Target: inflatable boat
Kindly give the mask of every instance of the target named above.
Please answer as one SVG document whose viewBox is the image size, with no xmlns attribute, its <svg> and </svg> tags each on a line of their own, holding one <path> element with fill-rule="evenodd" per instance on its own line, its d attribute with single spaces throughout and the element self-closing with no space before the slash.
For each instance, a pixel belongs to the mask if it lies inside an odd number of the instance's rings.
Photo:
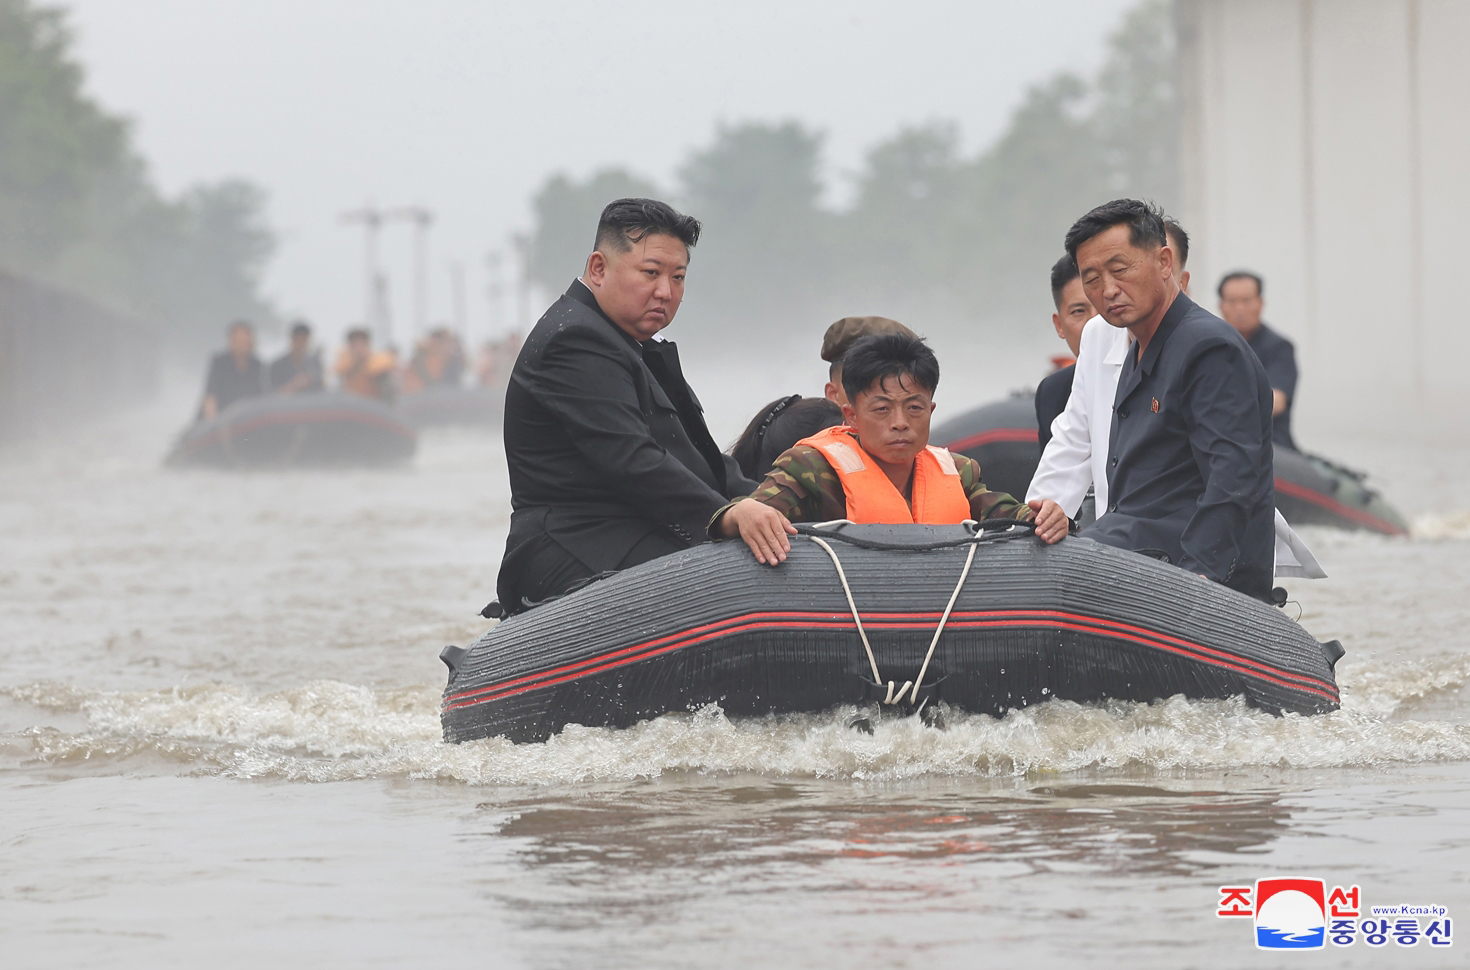
<svg viewBox="0 0 1470 970">
<path fill-rule="evenodd" d="M 503 418 L 504 388 L 434 386 L 417 393 L 401 395 L 398 402 L 398 410 L 405 421 L 417 428 L 454 425 L 499 427 Z"/>
<path fill-rule="evenodd" d="M 1352 530 L 1367 530 L 1389 535 L 1406 535 L 1409 529 L 1403 516 L 1366 482 L 1366 474 L 1345 468 L 1327 459 L 1276 446 L 1274 453 L 1276 506 L 1291 525 L 1320 525 Z M 936 426 L 930 441 L 973 458 L 980 464 L 986 486 L 1023 498 L 1041 458 L 1032 393 L 1019 392 L 1006 399 L 982 405 Z"/>
<path fill-rule="evenodd" d="M 995 716 L 1053 698 L 1083 701 L 1241 697 L 1272 713 L 1314 714 L 1337 709 L 1339 696 L 1332 667 L 1343 652 L 1338 642 L 1319 643 L 1279 610 L 1173 566 L 1074 537 L 1050 547 L 1034 539 L 1029 525 L 999 521 L 957 526 L 800 526 L 787 562 L 776 568 L 758 564 L 742 542 L 707 543 L 616 574 L 501 622 L 468 648 L 446 647 L 440 656 L 450 670 L 440 709 L 444 739 L 453 743 L 500 735 L 517 742 L 543 740 L 570 724 L 620 728 L 654 716 L 718 703 L 729 716 L 825 711 L 839 705 L 875 705 L 911 713 L 938 705 Z"/>
<path fill-rule="evenodd" d="M 233 468 L 255 468 L 324 465 L 374 466 L 401 463 L 411 459 L 417 447 L 417 433 L 390 408 L 374 400 L 343 393 L 327 392 L 257 397 L 235 402 L 213 419 L 199 422 L 183 433 L 166 462 L 174 466 L 199 465 Z"/>
</svg>

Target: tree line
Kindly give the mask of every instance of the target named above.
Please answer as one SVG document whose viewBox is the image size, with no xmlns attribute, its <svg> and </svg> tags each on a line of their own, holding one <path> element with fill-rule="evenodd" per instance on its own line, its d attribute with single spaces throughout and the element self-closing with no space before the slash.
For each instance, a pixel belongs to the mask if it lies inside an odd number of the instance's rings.
<svg viewBox="0 0 1470 970">
<path fill-rule="evenodd" d="M 29 0 L 0 0 L 0 265 L 79 292 L 158 326 L 168 346 L 189 354 L 218 342 L 225 322 L 237 317 L 270 324 L 276 315 L 259 293 L 260 276 L 276 242 L 263 217 L 265 194 L 250 182 L 233 180 L 195 186 L 175 198 L 165 197 L 154 185 L 125 119 L 110 114 L 84 93 L 85 73 L 73 55 L 74 38 L 62 11 L 37 6 Z"/>
<path fill-rule="evenodd" d="M 1029 90 L 999 140 L 970 158 L 961 153 L 956 125 L 935 123 L 905 128 L 868 151 L 849 206 L 837 211 L 822 206 L 822 135 L 794 121 L 744 123 L 720 127 L 711 143 L 686 157 L 673 185 L 658 185 L 623 168 L 609 167 L 581 180 L 557 174 L 546 181 L 533 200 L 534 229 L 518 241 L 528 280 L 549 293 L 561 292 L 588 254 L 597 213 L 609 199 L 631 195 L 662 197 L 703 220 L 706 229 L 690 268 L 699 303 L 681 340 L 737 324 L 753 335 L 775 336 L 794 323 L 868 313 L 926 320 L 926 329 L 999 328 L 1024 319 L 1030 324 L 1048 299 L 1047 272 L 1062 250 L 1062 236 L 1075 218 L 1099 202 L 1123 196 L 1145 196 L 1169 208 L 1178 198 L 1179 107 L 1172 3 L 1147 0 L 1131 10 L 1109 40 L 1105 64 L 1094 79 L 1064 72 Z"/>
</svg>

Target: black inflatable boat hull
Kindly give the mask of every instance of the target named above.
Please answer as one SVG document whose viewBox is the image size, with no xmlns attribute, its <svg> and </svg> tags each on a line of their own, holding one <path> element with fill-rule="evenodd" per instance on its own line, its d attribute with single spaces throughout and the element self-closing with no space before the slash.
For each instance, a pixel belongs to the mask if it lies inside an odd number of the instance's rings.
<svg viewBox="0 0 1470 970">
<path fill-rule="evenodd" d="M 417 428 L 440 426 L 483 426 L 499 428 L 503 419 L 504 389 L 448 387 L 430 387 L 421 392 L 401 396 L 398 403 L 398 411 L 406 422 Z"/>
<path fill-rule="evenodd" d="M 1278 447 L 1274 449 L 1276 506 L 1291 525 L 1318 525 L 1353 530 L 1366 530 L 1389 535 L 1407 535 L 1409 525 L 1400 513 L 1378 493 L 1364 483 L 1365 476 L 1322 458 Z M 1018 395 L 978 407 L 940 424 L 931 435 L 931 441 L 977 460 L 987 487 L 1024 499 L 1040 459 L 1033 395 Z"/>
<path fill-rule="evenodd" d="M 810 538 L 798 536 L 788 561 L 777 569 L 757 564 L 741 542 L 707 544 L 625 571 L 499 624 L 466 650 L 445 648 L 450 677 L 440 709 L 444 736 L 450 743 L 501 735 L 519 742 L 545 739 L 569 724 L 622 727 L 662 714 L 717 703 L 731 716 L 824 711 L 837 705 L 878 703 L 887 690 L 876 686 L 833 562 Z M 1049 547 L 1027 535 L 981 543 L 919 692 L 920 701 L 994 715 L 1054 698 L 1082 701 L 1244 697 L 1253 705 L 1274 712 L 1320 713 L 1339 706 L 1333 666 L 1342 648 L 1318 643 L 1280 611 L 1161 562 L 1073 538 Z M 861 548 L 830 538 L 846 572 L 884 682 L 913 680 L 963 567 L 967 547 L 896 551 Z M 854 537 L 908 542 L 964 538 L 966 527 L 844 526 Z"/>
<path fill-rule="evenodd" d="M 384 404 L 354 395 L 327 392 L 321 393 L 267 396 L 236 402 L 214 419 L 197 424 L 185 432 L 168 458 L 168 464 L 179 466 L 196 465 L 230 468 L 260 468 L 306 466 L 373 466 L 399 464 L 412 458 L 417 446 L 417 432 Z"/>
</svg>

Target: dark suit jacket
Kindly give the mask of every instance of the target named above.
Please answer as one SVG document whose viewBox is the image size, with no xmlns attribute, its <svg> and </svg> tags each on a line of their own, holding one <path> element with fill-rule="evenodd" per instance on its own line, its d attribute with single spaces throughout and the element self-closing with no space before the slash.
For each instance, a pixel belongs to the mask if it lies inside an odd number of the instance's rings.
<svg viewBox="0 0 1470 970">
<path fill-rule="evenodd" d="M 1058 370 L 1041 381 L 1035 392 L 1035 407 L 1038 423 L 1038 438 L 1041 450 L 1044 451 L 1051 437 L 1051 426 L 1056 417 L 1060 415 L 1065 408 L 1069 399 L 1077 367 L 1073 364 Z"/>
<path fill-rule="evenodd" d="M 1261 599 L 1269 599 L 1274 569 L 1274 503 L 1270 385 L 1260 361 L 1234 328 L 1180 294 L 1167 312 L 1140 360 L 1130 351 L 1120 374 L 1111 427 L 1109 468 L 1110 506 L 1083 535 L 1126 549 L 1162 551 L 1176 565 Z"/>
<path fill-rule="evenodd" d="M 749 494 L 758 484 L 743 477 L 732 459 L 720 452 L 704 424 L 701 406 L 682 375 L 675 344 L 665 341 L 636 342 L 604 316 L 586 285 L 577 280 L 545 314 L 526 338 L 510 377 L 505 402 L 504 437 L 514 510 L 498 587 L 501 603 L 519 602 L 514 586 L 517 549 L 545 534 L 594 573 L 615 569 L 639 541 L 659 530 L 686 547 L 707 540 L 705 528 L 713 513 L 737 495 Z"/>
</svg>

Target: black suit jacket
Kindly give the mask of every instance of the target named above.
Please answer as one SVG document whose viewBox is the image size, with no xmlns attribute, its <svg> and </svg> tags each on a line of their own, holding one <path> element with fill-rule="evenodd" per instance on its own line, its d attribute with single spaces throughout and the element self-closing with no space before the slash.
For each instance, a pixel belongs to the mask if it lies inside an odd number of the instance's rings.
<svg viewBox="0 0 1470 970">
<path fill-rule="evenodd" d="M 1259 360 L 1234 328 L 1180 294 L 1171 306 L 1141 358 L 1131 350 L 1120 373 L 1111 427 L 1109 469 L 1110 507 L 1082 534 L 1125 549 L 1162 551 L 1176 565 L 1261 599 L 1269 599 L 1274 569 L 1274 502 L 1270 384 Z"/>
<path fill-rule="evenodd" d="M 1075 364 L 1058 370 L 1042 380 L 1036 389 L 1034 402 L 1038 423 L 1038 439 L 1041 450 L 1044 451 L 1051 437 L 1051 424 L 1064 411 L 1071 393 L 1076 369 Z"/>
<path fill-rule="evenodd" d="M 503 604 L 515 602 L 516 551 L 541 534 L 549 537 L 594 573 L 615 569 L 639 541 L 660 530 L 686 547 L 706 540 L 706 523 L 730 498 L 751 493 L 758 484 L 743 477 L 733 459 L 721 453 L 704 424 L 701 405 L 683 377 L 675 345 L 664 340 L 634 341 L 601 312 L 590 289 L 577 280 L 532 329 L 520 352 L 507 387 L 503 431 L 514 509 L 498 589 Z"/>
</svg>

